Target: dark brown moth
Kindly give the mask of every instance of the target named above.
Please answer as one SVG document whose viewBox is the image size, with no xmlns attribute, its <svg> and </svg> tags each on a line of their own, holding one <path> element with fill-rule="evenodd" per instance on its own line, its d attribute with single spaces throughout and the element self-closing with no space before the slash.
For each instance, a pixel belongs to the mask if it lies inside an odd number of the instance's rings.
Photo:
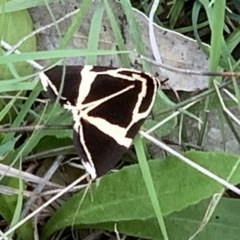
<svg viewBox="0 0 240 240">
<path fill-rule="evenodd" d="M 144 121 L 149 114 L 154 102 L 157 90 L 160 86 L 160 81 L 156 78 L 147 73 L 123 68 L 102 67 L 98 66 L 84 65 L 86 66 L 58 66 L 40 74 L 41 81 L 44 88 L 52 98 L 58 97 L 62 106 L 72 112 L 74 121 L 73 128 L 73 141 L 78 154 L 87 172 L 94 178 L 102 175 L 114 167 L 122 156 L 130 146 L 134 137 Z"/>
</svg>

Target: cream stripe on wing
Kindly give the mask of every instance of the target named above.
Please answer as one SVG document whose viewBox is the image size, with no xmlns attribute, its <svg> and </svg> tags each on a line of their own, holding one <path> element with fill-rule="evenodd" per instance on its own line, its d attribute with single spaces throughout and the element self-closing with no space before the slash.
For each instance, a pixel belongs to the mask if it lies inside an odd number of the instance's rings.
<svg viewBox="0 0 240 240">
<path fill-rule="evenodd" d="M 84 113 L 84 117 L 82 114 L 82 118 L 87 121 L 91 124 L 95 126 L 97 128 L 102 132 L 116 141 L 118 144 L 123 146 L 127 148 L 131 145 L 132 139 L 130 138 L 126 138 L 127 130 L 126 128 L 123 128 L 115 124 L 112 124 L 107 121 L 104 119 L 96 117 L 90 117 L 85 114 Z"/>
</svg>

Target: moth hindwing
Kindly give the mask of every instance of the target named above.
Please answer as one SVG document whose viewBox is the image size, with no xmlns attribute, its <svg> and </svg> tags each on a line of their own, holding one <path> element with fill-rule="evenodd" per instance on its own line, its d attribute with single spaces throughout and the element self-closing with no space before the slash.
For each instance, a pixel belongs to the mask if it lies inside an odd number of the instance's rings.
<svg viewBox="0 0 240 240">
<path fill-rule="evenodd" d="M 159 80 L 148 74 L 139 71 L 122 68 L 115 68 L 85 65 L 86 66 L 58 66 L 45 72 L 41 78 L 42 84 L 51 97 L 58 97 L 60 102 L 64 108 L 72 112 L 74 121 L 73 128 L 73 139 L 75 147 L 82 162 L 86 169 L 90 174 L 93 179 L 102 175 L 114 167 L 121 157 L 131 145 L 133 139 L 152 108 L 157 90 L 160 85 Z"/>
</svg>

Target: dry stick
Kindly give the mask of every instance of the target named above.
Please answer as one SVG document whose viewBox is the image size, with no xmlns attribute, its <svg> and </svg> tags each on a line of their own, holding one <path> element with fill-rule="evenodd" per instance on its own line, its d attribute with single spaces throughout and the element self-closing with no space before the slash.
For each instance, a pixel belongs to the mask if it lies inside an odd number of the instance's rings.
<svg viewBox="0 0 240 240">
<path fill-rule="evenodd" d="M 6 176 L 15 178 L 18 177 L 19 179 L 19 173 L 21 173 L 21 178 L 26 182 L 36 183 L 40 183 L 42 182 L 46 185 L 50 187 L 62 187 L 61 185 L 50 182 L 47 182 L 43 179 L 37 176 L 27 172 L 19 172 L 19 169 L 15 169 L 14 167 L 10 167 L 7 165 L 3 165 L 5 164 L 0 163 L 0 176 Z"/>
<path fill-rule="evenodd" d="M 38 197 L 39 195 L 45 187 L 47 185 L 43 182 L 40 182 L 33 191 L 33 194 L 27 201 L 24 205 L 24 209 L 22 210 L 20 219 L 23 219 L 27 214 Z M 44 174 L 43 178 L 45 182 L 49 182 L 53 175 L 56 171 L 63 160 L 64 159 L 63 156 L 59 155 L 56 159 Z"/>
<path fill-rule="evenodd" d="M 157 63 L 157 62 L 144 56 L 138 56 L 141 58 L 148 62 L 149 62 L 156 66 L 164 69 L 169 71 L 184 74 L 201 76 L 218 77 L 240 77 L 240 72 L 217 72 L 199 71 L 191 70 L 187 69 L 183 69 L 175 67 L 161 63 Z"/>
<path fill-rule="evenodd" d="M 0 185 L 0 194 L 10 196 L 14 195 L 18 195 L 20 194 L 25 197 L 28 198 L 32 196 L 32 192 L 25 190 L 21 190 L 14 188 L 2 185 Z"/>
<path fill-rule="evenodd" d="M 54 156 L 60 153 L 63 154 L 67 151 L 68 153 L 69 151 L 74 149 L 73 145 L 69 145 L 69 146 L 60 147 L 45 151 L 40 152 L 35 154 L 33 154 L 27 157 L 24 157 L 24 163 L 37 159 L 39 160 L 39 159 L 50 156 Z"/>
</svg>

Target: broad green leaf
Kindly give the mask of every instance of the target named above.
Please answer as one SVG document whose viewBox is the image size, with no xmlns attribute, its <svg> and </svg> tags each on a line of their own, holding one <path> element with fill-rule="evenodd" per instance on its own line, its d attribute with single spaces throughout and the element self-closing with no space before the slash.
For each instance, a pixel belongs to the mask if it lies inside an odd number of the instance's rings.
<svg viewBox="0 0 240 240">
<path fill-rule="evenodd" d="M 237 199 L 223 198 L 217 208 L 209 223 L 206 227 L 195 239 L 198 240 L 213 239 L 224 240 L 229 239 L 234 240 L 238 240 L 240 235 L 240 214 L 239 216 L 240 208 L 240 203 L 239 199 Z M 194 216 L 194 211 L 192 211 L 192 216 Z"/>
<path fill-rule="evenodd" d="M 215 212 L 210 221 L 204 229 L 193 239 L 198 240 L 214 239 L 223 240 L 229 239 L 234 240 L 238 240 L 240 235 L 240 217 L 239 213 L 240 209 L 240 201 L 237 199 L 223 198 L 220 202 L 215 211 Z M 209 205 L 209 200 L 204 200 L 199 203 L 186 208 L 179 212 L 171 214 L 165 217 L 165 221 L 167 226 L 169 239 L 174 240 L 185 240 L 190 238 L 198 229 L 202 223 L 203 217 Z M 157 222 L 155 218 L 149 218 L 151 219 L 143 220 L 122 221 L 115 224 L 114 222 L 91 225 L 90 228 L 98 228 L 112 231 L 115 227 L 120 232 L 127 235 L 130 235 L 146 239 L 152 239 L 157 240 L 162 239 Z"/>
<path fill-rule="evenodd" d="M 31 18 L 27 10 L 22 10 L 17 12 L 9 13 L 4 13 L 4 12 L 0 14 L 0 31 L 1 39 L 12 45 L 16 44 L 20 40 L 31 33 L 33 27 Z M 22 44 L 18 49 L 23 52 L 33 51 L 36 50 L 36 37 L 31 37 Z M 14 65 L 15 69 L 19 75 L 26 75 L 31 73 L 32 67 L 28 63 L 24 62 L 20 62 L 15 64 Z M 4 65 L 0 65 L 0 79 L 8 79 L 12 77 L 12 74 L 8 67 L 11 65 L 7 65 L 7 60 Z M 5 54 L 3 51 L 0 51 L 0 56 Z"/>
<path fill-rule="evenodd" d="M 43 230 L 43 240 L 55 231 L 64 227 L 75 225 L 86 227 L 92 225 L 99 226 L 101 229 L 101 224 L 106 222 L 113 223 L 119 223 L 125 221 L 149 221 L 155 218 L 153 209 L 141 175 L 138 164 L 125 168 L 116 173 L 110 174 L 102 177 L 99 183 L 91 185 L 91 189 L 82 202 L 83 192 L 78 193 L 63 205 L 52 217 Z M 177 211 L 179 211 L 191 205 L 199 203 L 201 200 L 206 199 L 222 189 L 222 186 L 173 157 L 169 157 L 164 160 L 158 160 L 148 161 L 156 191 L 161 207 L 163 215 L 166 216 Z M 238 160 L 238 156 L 222 153 L 192 152 L 188 152 L 185 156 L 196 162 L 210 170 L 216 174 L 226 179 L 229 175 L 231 170 Z M 240 168 L 238 168 L 233 177 L 232 182 L 236 183 L 240 181 Z M 151 226 L 147 223 L 145 226 L 147 232 Z M 138 231 L 143 231 L 141 225 Z"/>
</svg>

